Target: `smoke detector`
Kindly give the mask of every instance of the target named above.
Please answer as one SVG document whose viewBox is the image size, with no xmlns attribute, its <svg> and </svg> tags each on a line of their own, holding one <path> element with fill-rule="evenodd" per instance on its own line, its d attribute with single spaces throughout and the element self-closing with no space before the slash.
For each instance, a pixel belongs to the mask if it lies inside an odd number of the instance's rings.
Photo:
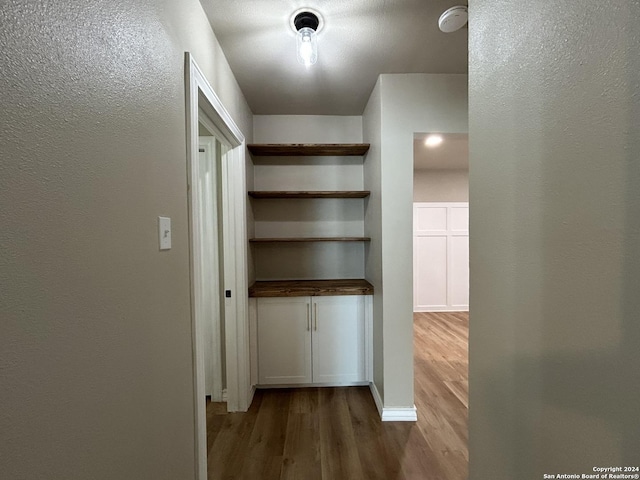
<svg viewBox="0 0 640 480">
<path fill-rule="evenodd" d="M 468 18 L 468 8 L 465 6 L 455 6 L 446 10 L 439 18 L 438 25 L 442 32 L 449 33 L 459 30 L 467 24 Z"/>
</svg>

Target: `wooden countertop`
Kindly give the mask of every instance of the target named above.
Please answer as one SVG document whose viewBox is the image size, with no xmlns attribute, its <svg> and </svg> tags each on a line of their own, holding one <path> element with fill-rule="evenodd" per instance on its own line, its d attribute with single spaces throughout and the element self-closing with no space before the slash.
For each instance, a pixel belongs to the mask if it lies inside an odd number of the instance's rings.
<svg viewBox="0 0 640 480">
<path fill-rule="evenodd" d="M 373 294 L 373 287 L 370 283 L 363 279 L 337 279 L 335 280 L 301 280 L 279 281 L 256 281 L 249 289 L 249 297 L 284 297 L 307 296 L 326 296 L 349 295 L 369 295 Z"/>
<path fill-rule="evenodd" d="M 368 152 L 370 145 L 362 143 L 363 144 L 248 144 L 247 147 L 252 154 L 259 156 L 362 156 Z"/>
<path fill-rule="evenodd" d="M 286 243 L 315 242 L 366 242 L 371 241 L 371 237 L 289 237 L 285 238 L 250 238 L 249 243 Z"/>
<path fill-rule="evenodd" d="M 366 191 L 362 190 L 363 191 L 249 191 L 248 195 L 254 198 L 261 199 L 312 199 L 335 198 L 347 199 L 350 198 L 364 198 L 370 195 L 370 191 Z"/>
</svg>

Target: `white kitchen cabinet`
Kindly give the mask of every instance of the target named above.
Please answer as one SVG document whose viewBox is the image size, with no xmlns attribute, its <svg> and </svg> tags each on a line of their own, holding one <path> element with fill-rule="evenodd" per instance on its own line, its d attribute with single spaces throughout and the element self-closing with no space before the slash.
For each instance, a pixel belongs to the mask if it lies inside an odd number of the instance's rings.
<svg viewBox="0 0 640 480">
<path fill-rule="evenodd" d="M 339 296 L 257 298 L 258 385 L 317 384 L 333 385 L 342 384 L 352 384 L 366 381 L 365 296 L 357 295 Z"/>
<path fill-rule="evenodd" d="M 257 305 L 258 317 L 257 322 L 258 344 L 258 376 L 260 384 L 303 384 L 312 382 L 311 343 L 311 305 L 308 297 L 284 297 L 282 298 L 260 298 Z"/>
<path fill-rule="evenodd" d="M 328 296 L 326 297 L 312 297 L 313 312 L 312 349 L 313 383 L 351 383 L 365 380 L 364 351 L 364 298 L 360 296 Z"/>
</svg>

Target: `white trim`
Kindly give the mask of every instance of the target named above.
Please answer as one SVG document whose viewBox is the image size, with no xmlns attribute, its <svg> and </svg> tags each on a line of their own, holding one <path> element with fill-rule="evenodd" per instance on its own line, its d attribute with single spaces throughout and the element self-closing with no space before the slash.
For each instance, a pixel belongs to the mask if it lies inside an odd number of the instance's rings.
<svg viewBox="0 0 640 480">
<path fill-rule="evenodd" d="M 364 301 L 365 323 L 365 379 L 369 382 L 373 382 L 373 295 L 366 295 Z"/>
<path fill-rule="evenodd" d="M 250 356 L 250 384 L 255 387 L 258 382 L 258 354 L 257 331 L 257 298 L 251 297 L 248 304 L 249 310 L 249 334 Z"/>
<path fill-rule="evenodd" d="M 369 386 L 377 409 L 382 421 L 408 421 L 413 422 L 417 421 L 417 409 L 415 406 L 411 407 L 384 407 L 382 399 L 378 390 L 374 382 L 371 382 Z"/>
<path fill-rule="evenodd" d="M 220 142 L 224 144 L 229 148 L 230 144 L 227 139 L 227 135 L 224 134 L 209 118 L 209 116 L 205 110 L 201 108 L 198 108 L 199 117 L 199 121 L 211 134 L 213 136 L 218 138 Z"/>
<path fill-rule="evenodd" d="M 193 255 L 194 262 L 198 267 L 200 274 L 204 274 L 196 286 L 202 287 L 207 276 L 211 282 L 208 294 L 201 289 L 200 293 L 206 297 L 210 296 L 212 310 L 205 321 L 208 338 L 203 334 L 203 340 L 209 342 L 212 347 L 207 348 L 202 344 L 204 353 L 210 349 L 210 357 L 204 359 L 212 364 L 204 366 L 206 394 L 210 396 L 213 402 L 222 402 L 222 366 L 221 321 L 220 316 L 212 313 L 220 311 L 220 305 L 222 298 L 218 275 L 220 267 L 219 248 L 217 243 L 214 248 L 212 255 L 209 259 L 209 267 L 203 266 L 200 257 L 202 250 L 200 243 L 200 238 L 194 236 Z M 220 135 L 215 128 L 217 137 L 200 137 L 198 142 L 199 150 L 204 148 L 207 162 L 211 162 L 214 188 L 214 198 L 204 201 L 204 210 L 200 213 L 208 214 L 215 223 L 215 231 L 218 235 L 218 213 L 217 194 L 221 184 L 216 163 L 219 161 L 216 151 L 221 142 L 217 139 Z M 195 173 L 198 183 L 202 182 L 200 167 L 203 166 L 199 163 L 194 166 Z M 206 117 L 199 116 L 199 122 L 206 123 L 207 128 L 213 127 Z M 207 300 L 203 300 L 203 304 L 197 306 L 201 309 L 206 308 Z M 209 202 L 211 210 L 205 205 Z"/>
<path fill-rule="evenodd" d="M 228 393 L 226 388 L 222 390 L 222 402 L 227 402 L 228 397 Z"/>
<path fill-rule="evenodd" d="M 382 417 L 383 411 L 383 402 L 380 394 L 374 382 L 372 381 L 369 386 L 377 409 L 380 416 L 381 417 Z"/>
<path fill-rule="evenodd" d="M 438 307 L 430 306 L 428 307 L 414 307 L 414 313 L 437 312 L 447 313 L 448 312 L 452 313 L 455 312 L 469 312 L 469 306 L 462 306 L 457 308 L 455 307 Z"/>
<path fill-rule="evenodd" d="M 415 405 L 412 407 L 399 407 L 393 408 L 389 407 L 385 407 L 382 414 L 381 419 L 383 421 L 402 421 L 417 422 L 417 409 Z"/>
<path fill-rule="evenodd" d="M 194 180 L 198 171 L 192 167 L 198 162 L 198 124 L 200 107 L 217 128 L 231 148 L 227 153 L 223 162 L 222 190 L 223 194 L 223 231 L 225 250 L 224 290 L 232 290 L 232 299 L 225 298 L 225 323 L 228 409 L 232 411 L 247 409 L 251 399 L 249 382 L 248 357 L 247 289 L 246 267 L 247 257 L 245 214 L 246 209 L 245 188 L 245 138 L 199 68 L 190 54 L 185 52 L 185 87 L 187 151 L 187 185 L 189 214 L 191 315 L 194 389 L 195 457 L 197 480 L 207 480 L 206 406 L 204 391 L 204 363 L 202 349 L 200 345 L 200 322 L 196 308 L 199 289 L 199 267 L 194 256 L 193 241 L 199 236 L 197 215 L 193 207 L 193 199 L 197 197 L 197 184 Z M 241 219 L 236 224 L 236 215 Z"/>
<path fill-rule="evenodd" d="M 229 385 L 229 378 L 235 375 L 235 404 L 228 403 L 228 411 L 247 411 L 250 406 L 252 398 L 250 374 L 250 361 L 248 308 L 247 247 L 246 218 L 247 214 L 246 177 L 245 152 L 246 148 L 243 137 L 242 144 L 228 153 L 231 157 L 229 163 L 230 168 L 229 173 L 233 179 L 233 188 L 229 196 L 234 206 L 233 225 L 235 236 L 233 240 L 231 252 L 235 252 L 235 280 L 232 290 L 232 298 L 235 303 L 236 319 L 235 324 L 235 343 L 231 348 L 227 344 L 227 381 Z"/>
<path fill-rule="evenodd" d="M 257 389 L 255 385 L 252 385 L 249 389 L 249 393 L 248 402 L 250 406 L 252 402 L 256 391 Z"/>
</svg>

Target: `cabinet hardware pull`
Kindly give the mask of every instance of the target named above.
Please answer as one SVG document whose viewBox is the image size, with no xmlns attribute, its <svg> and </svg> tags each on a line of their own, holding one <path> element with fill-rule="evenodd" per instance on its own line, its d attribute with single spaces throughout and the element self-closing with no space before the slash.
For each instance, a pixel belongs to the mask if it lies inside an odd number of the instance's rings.
<svg viewBox="0 0 640 480">
<path fill-rule="evenodd" d="M 317 303 L 314 303 L 314 313 L 315 331 L 319 330 L 318 329 L 317 326 L 318 318 L 317 307 Z"/>
<path fill-rule="evenodd" d="M 307 331 L 310 331 L 311 325 L 310 327 L 311 319 L 310 321 L 311 311 L 311 307 L 310 303 L 307 303 Z"/>
</svg>

